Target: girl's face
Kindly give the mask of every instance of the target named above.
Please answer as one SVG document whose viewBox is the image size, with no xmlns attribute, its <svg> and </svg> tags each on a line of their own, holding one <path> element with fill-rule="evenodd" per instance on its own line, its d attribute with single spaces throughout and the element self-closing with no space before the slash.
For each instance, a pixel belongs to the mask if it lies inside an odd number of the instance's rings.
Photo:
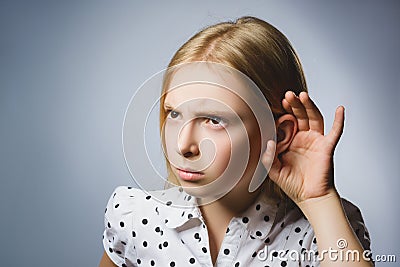
<svg viewBox="0 0 400 267">
<path fill-rule="evenodd" d="M 167 114 L 163 130 L 165 141 L 166 155 L 171 166 L 171 170 L 185 190 L 197 196 L 221 196 L 227 193 L 235 186 L 242 185 L 247 188 L 258 161 L 260 142 L 260 133 L 258 124 L 251 110 L 239 95 L 221 86 L 203 83 L 192 83 L 167 90 L 164 103 L 164 108 Z"/>
</svg>

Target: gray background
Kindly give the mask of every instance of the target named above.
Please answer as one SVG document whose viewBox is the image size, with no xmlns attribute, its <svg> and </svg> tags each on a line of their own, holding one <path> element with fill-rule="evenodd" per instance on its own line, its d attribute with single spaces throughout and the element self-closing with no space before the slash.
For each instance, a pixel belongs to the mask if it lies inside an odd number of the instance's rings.
<svg viewBox="0 0 400 267">
<path fill-rule="evenodd" d="M 326 117 L 327 126 L 331 125 L 334 109 L 341 103 L 347 108 L 345 132 L 336 153 L 336 183 L 341 194 L 360 206 L 373 240 L 373 251 L 377 254 L 396 254 L 399 262 L 399 171 L 399 116 L 398 112 L 400 77 L 399 34 L 400 6 L 398 1 L 329 1 L 269 1 L 171 2 L 167 3 L 150 1 L 146 4 L 130 1 L 0 1 L 0 8 L 0 217 L 0 253 L 2 266 L 96 266 L 102 253 L 103 210 L 113 189 L 118 185 L 134 185 L 124 162 L 121 140 L 122 121 L 126 106 L 136 89 L 151 75 L 165 67 L 175 50 L 186 40 L 201 28 L 210 24 L 244 15 L 254 15 L 270 22 L 286 34 L 298 52 L 304 66 L 311 94 Z M 382 267 L 396 264 L 377 264 Z"/>
</svg>

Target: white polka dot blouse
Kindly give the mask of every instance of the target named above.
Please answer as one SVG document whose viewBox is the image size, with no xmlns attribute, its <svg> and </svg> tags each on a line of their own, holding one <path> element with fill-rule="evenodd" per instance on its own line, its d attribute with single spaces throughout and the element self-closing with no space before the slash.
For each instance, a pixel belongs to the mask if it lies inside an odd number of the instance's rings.
<svg viewBox="0 0 400 267">
<path fill-rule="evenodd" d="M 122 186 L 116 188 L 109 199 L 105 213 L 105 228 L 103 236 L 103 242 L 104 248 L 110 259 L 118 266 L 160 266 L 164 267 L 213 266 L 209 248 L 207 227 L 196 204 L 195 198 L 187 194 L 179 187 L 149 193 L 136 188 Z M 319 260 L 317 248 L 317 242 L 310 224 L 301 212 L 292 202 L 267 199 L 263 193 L 241 216 L 232 218 L 227 228 L 215 265 L 219 267 L 258 266 L 319 266 Z M 347 216 L 364 249 L 370 249 L 370 239 L 359 209 L 348 201 L 342 200 Z M 186 207 L 177 207 L 178 203 L 184 203 Z"/>
</svg>

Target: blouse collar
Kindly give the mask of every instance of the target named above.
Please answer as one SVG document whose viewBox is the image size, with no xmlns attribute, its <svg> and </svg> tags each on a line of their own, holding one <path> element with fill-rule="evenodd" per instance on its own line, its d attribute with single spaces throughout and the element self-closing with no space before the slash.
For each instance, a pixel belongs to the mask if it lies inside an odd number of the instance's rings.
<svg viewBox="0 0 400 267">
<path fill-rule="evenodd" d="M 174 187 L 169 189 L 153 192 L 157 200 L 162 204 L 158 210 L 156 210 L 157 213 L 168 228 L 177 228 L 182 226 L 192 220 L 201 221 L 201 212 L 196 203 L 196 198 L 188 194 L 180 187 Z M 270 199 L 263 191 L 260 194 L 251 206 L 240 215 L 231 219 L 235 220 L 248 230 L 251 238 L 255 238 L 264 239 L 270 231 L 275 220 L 279 206 L 279 199 Z M 193 223 L 187 225 L 198 225 Z"/>
</svg>

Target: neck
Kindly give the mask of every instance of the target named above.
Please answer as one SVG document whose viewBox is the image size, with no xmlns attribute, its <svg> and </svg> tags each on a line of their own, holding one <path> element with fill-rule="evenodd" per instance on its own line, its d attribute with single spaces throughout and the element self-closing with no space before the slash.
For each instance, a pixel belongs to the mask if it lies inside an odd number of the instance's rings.
<svg viewBox="0 0 400 267">
<path fill-rule="evenodd" d="M 246 191 L 244 194 L 242 190 L 235 190 L 236 188 L 221 198 L 211 203 L 203 205 L 200 204 L 200 208 L 203 217 L 207 222 L 211 222 L 211 218 L 214 223 L 219 223 L 227 226 L 232 218 L 236 217 L 242 213 L 255 201 L 259 194 L 263 192 L 262 188 L 260 188 L 254 192 L 250 193 Z"/>
</svg>

